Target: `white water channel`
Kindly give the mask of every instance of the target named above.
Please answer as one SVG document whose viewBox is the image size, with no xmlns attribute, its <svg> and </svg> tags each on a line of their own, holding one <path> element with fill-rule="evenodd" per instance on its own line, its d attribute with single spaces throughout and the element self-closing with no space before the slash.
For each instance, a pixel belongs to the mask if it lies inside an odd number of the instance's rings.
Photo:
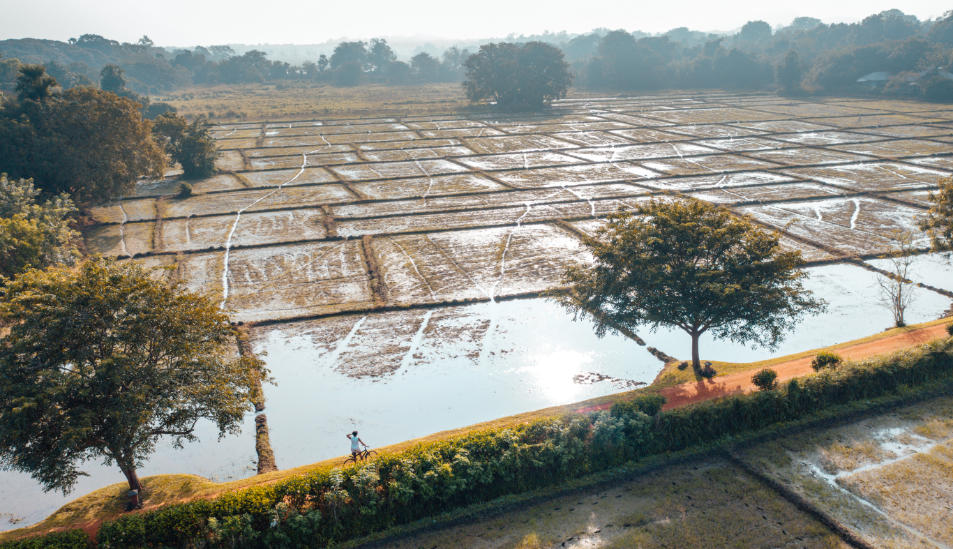
<svg viewBox="0 0 953 549">
<path fill-rule="evenodd" d="M 634 341 L 614 333 L 598 339 L 588 321 L 574 321 L 559 305 L 543 299 L 492 302 L 448 308 L 352 316 L 256 329 L 255 345 L 278 384 L 265 387 L 271 441 L 279 468 L 295 467 L 342 454 L 348 449 L 344 434 L 356 428 L 371 446 L 381 446 L 498 417 L 608 394 L 653 381 L 662 364 Z M 827 313 L 803 320 L 776 351 L 702 337 L 702 358 L 713 360 L 748 361 L 800 351 L 866 336 L 889 327 L 892 313 L 878 303 L 877 275 L 852 264 L 810 268 L 806 286 L 830 304 Z M 164 443 L 141 469 L 141 477 L 161 473 L 192 473 L 222 481 L 254 474 L 254 418 L 249 412 L 243 433 L 217 440 L 211 424 L 201 426 L 199 442 L 177 450 Z M 73 497 L 124 479 L 118 470 L 93 463 L 83 468 L 92 475 L 81 479 L 74 495 L 44 494 L 36 482 L 23 473 L 0 471 L 0 529 L 24 526 L 40 520 Z M 936 318 L 951 304 L 947 297 L 919 288 L 907 316 L 911 324 Z M 689 337 L 676 330 L 638 331 L 649 345 L 677 357 L 689 356 Z M 941 256 L 925 256 L 919 273 L 931 279 L 953 269 Z M 379 364 L 391 364 L 372 375 L 355 375 L 351 368 Z M 338 331 L 325 329 L 333 323 Z"/>
</svg>

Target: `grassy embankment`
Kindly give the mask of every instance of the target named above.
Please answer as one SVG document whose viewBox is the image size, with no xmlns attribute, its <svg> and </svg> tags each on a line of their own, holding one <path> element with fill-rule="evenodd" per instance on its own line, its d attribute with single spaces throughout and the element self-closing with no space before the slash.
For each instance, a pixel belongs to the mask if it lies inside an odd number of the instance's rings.
<svg viewBox="0 0 953 549">
<path fill-rule="evenodd" d="M 269 483 L 314 471 L 331 469 L 341 464 L 343 458 L 339 457 L 296 468 L 282 470 L 224 483 L 216 483 L 195 475 L 158 475 L 142 479 L 147 496 L 146 508 L 154 508 L 195 498 L 211 498 L 224 493 Z M 662 388 L 686 381 L 694 381 L 694 376 L 690 369 L 678 370 L 677 361 L 666 365 L 653 384 L 647 387 L 561 406 L 557 406 L 501 418 L 486 422 L 437 433 L 378 449 L 382 453 L 395 453 L 419 444 L 458 436 L 471 431 L 505 427 L 548 417 L 560 416 L 580 409 L 627 399 L 640 394 L 653 393 Z M 117 483 L 92 492 L 65 505 L 44 521 L 31 527 L 0 533 L 0 541 L 8 540 L 61 528 L 91 526 L 122 514 L 123 495 L 127 489 L 126 483 Z M 907 327 L 888 330 L 865 338 L 792 355 L 748 363 L 716 363 L 715 368 L 722 374 L 752 371 L 780 363 L 811 356 L 823 350 L 836 352 L 846 347 L 887 338 L 929 326 L 946 323 L 948 318 Z"/>
</svg>

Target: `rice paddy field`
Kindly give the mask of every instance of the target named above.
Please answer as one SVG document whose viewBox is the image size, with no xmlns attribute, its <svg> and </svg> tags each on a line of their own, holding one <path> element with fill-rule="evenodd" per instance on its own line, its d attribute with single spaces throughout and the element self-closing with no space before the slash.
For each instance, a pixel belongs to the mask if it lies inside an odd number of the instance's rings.
<svg viewBox="0 0 953 549">
<path fill-rule="evenodd" d="M 598 340 L 587 320 L 576 321 L 542 294 L 559 286 L 566 266 L 591 262 L 582 240 L 598 230 L 607 214 L 655 197 L 688 196 L 721 204 L 781 234 L 784 247 L 800 250 L 810 265 L 807 286 L 830 304 L 826 313 L 809 319 L 776 350 L 703 339 L 703 359 L 739 362 L 806 350 L 880 332 L 892 325 L 891 312 L 880 304 L 877 281 L 889 264 L 878 257 L 897 248 L 907 232 L 924 252 L 928 243 L 917 225 L 939 180 L 953 175 L 953 111 L 928 103 L 855 99 L 796 100 L 769 95 L 702 92 L 633 97 L 570 97 L 540 115 L 437 113 L 223 123 L 212 128 L 220 150 L 219 175 L 193 183 L 194 195 L 177 199 L 178 180 L 142 181 L 133 195 L 91 211 L 96 223 L 84 234 L 89 252 L 143 263 L 217 299 L 250 332 L 253 348 L 267 364 L 276 383 L 265 387 L 266 409 L 277 466 L 288 469 L 345 453 L 345 433 L 355 429 L 374 447 L 503 416 L 650 384 L 663 365 L 646 347 L 680 358 L 688 355 L 688 338 L 675 330 L 640 333 L 642 344 L 617 333 Z M 254 429 L 251 420 L 243 433 L 218 441 L 211 431 L 185 450 L 160 449 L 139 474 L 196 473 L 221 481 L 254 474 Z M 66 500 L 62 494 L 45 494 L 25 475 L 0 471 L 0 529 L 38 522 Z M 953 287 L 948 255 L 922 254 L 915 261 L 915 298 L 907 315 L 908 324 L 938 318 L 949 308 Z M 90 463 L 77 495 L 121 479 L 117 471 Z"/>
<path fill-rule="evenodd" d="M 712 457 L 664 468 L 636 478 L 529 505 L 504 514 L 394 540 L 386 546 L 400 549 L 470 547 L 485 549 L 561 547 L 574 548 L 683 547 L 851 547 L 815 517 L 798 508 L 762 480 L 762 476 L 780 483 L 872 548 L 949 547 L 953 541 L 953 512 L 950 505 L 953 482 L 953 398 L 942 397 L 849 423 L 779 438 L 734 453 L 736 461 Z"/>
</svg>

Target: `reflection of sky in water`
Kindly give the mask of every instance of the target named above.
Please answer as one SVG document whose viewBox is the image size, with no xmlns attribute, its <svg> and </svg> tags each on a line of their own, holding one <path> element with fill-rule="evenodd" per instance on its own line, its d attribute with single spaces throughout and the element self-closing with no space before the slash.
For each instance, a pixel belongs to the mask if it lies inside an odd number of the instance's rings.
<svg viewBox="0 0 953 549">
<path fill-rule="evenodd" d="M 371 446 L 381 446 L 498 417 L 622 391 L 624 380 L 651 382 L 662 365 L 642 347 L 614 333 L 597 339 L 588 320 L 575 322 L 555 303 L 536 299 L 435 309 L 429 312 L 425 333 L 417 334 L 427 311 L 408 311 L 370 316 L 342 343 L 362 316 L 339 317 L 315 324 L 338 323 L 340 328 L 334 337 L 293 323 L 259 331 L 256 344 L 278 384 L 265 387 L 271 440 L 279 468 L 298 466 L 347 452 L 346 433 L 356 428 Z M 703 359 L 746 361 L 795 352 L 870 335 L 891 326 L 891 312 L 880 304 L 875 274 L 850 264 L 812 268 L 806 286 L 831 305 L 827 313 L 803 320 L 775 352 L 702 337 L 701 348 Z M 202 428 L 201 442 L 177 451 L 164 444 L 139 473 L 143 476 L 160 473 L 192 473 L 219 480 L 251 475 L 254 461 L 253 418 L 248 415 L 243 433 L 217 442 L 209 424 Z M 0 528 L 8 527 L 6 513 L 26 519 L 18 527 L 40 520 L 70 499 L 58 494 L 44 494 L 27 475 L 0 471 Z M 689 337 L 679 330 L 638 331 L 648 344 L 676 357 L 689 357 Z M 910 324 L 933 319 L 949 306 L 951 300 L 920 288 L 907 316 Z M 85 468 L 92 476 L 81 479 L 74 496 L 123 479 L 119 470 L 95 465 Z M 950 288 L 951 265 L 925 255 L 918 272 L 927 283 Z M 348 376 L 341 366 L 390 364 L 383 374 L 358 378 Z M 593 372 L 611 379 L 584 384 L 574 381 L 575 376 Z M 385 352 L 383 339 L 399 348 Z M 485 328 L 489 323 L 496 327 L 489 335 Z"/>
</svg>

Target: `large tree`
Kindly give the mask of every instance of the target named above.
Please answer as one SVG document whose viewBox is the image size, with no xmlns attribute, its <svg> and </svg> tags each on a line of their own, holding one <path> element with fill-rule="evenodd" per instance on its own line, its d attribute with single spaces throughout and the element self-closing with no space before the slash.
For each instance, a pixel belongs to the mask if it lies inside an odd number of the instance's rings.
<svg viewBox="0 0 953 549">
<path fill-rule="evenodd" d="M 615 326 L 633 330 L 645 324 L 653 329 L 663 325 L 678 327 L 690 335 L 693 366 L 700 369 L 698 339 L 707 332 L 739 343 L 752 342 L 774 347 L 802 315 L 820 310 L 824 304 L 814 299 L 803 287 L 803 261 L 799 252 L 780 250 L 778 234 L 762 230 L 746 219 L 737 217 L 725 209 L 701 200 L 651 200 L 634 212 L 619 212 L 610 216 L 607 226 L 586 243 L 596 260 L 591 267 L 572 266 L 565 276 L 571 290 L 559 298 L 562 304 L 576 315 L 588 316 L 594 320 L 599 336 Z"/>
<path fill-rule="evenodd" d="M 245 412 L 251 409 L 249 397 L 255 379 L 264 375 L 256 361 L 232 357 L 233 332 L 225 314 L 207 297 L 182 291 L 175 283 L 161 281 L 137 264 L 90 260 L 75 268 L 61 267 L 25 272 L 0 292 L 0 322 L 8 331 L 0 341 L 0 465 L 29 473 L 49 490 L 69 491 L 81 473 L 79 468 L 85 461 L 102 459 L 121 468 L 131 489 L 141 489 L 137 471 L 161 437 L 170 437 L 175 445 L 194 440 L 196 423 L 203 418 L 213 421 L 221 434 L 237 432 Z"/>
<path fill-rule="evenodd" d="M 157 117 L 154 122 L 154 132 L 165 146 L 167 152 L 173 160 L 181 164 L 185 178 L 193 178 L 206 177 L 214 173 L 215 169 L 214 163 L 218 152 L 214 140 L 209 133 L 207 121 L 202 117 L 197 118 L 190 124 L 183 118 L 173 113 L 167 113 Z"/>
<path fill-rule="evenodd" d="M 152 136 L 150 123 L 142 117 L 139 104 L 129 99 L 92 88 L 74 88 L 61 93 L 50 93 L 56 81 L 26 65 L 18 82 L 19 100 L 6 106 L 0 113 L 0 172 L 6 172 L 13 178 L 32 178 L 38 187 L 49 193 L 69 192 L 78 202 L 92 202 L 109 200 L 130 191 L 138 178 L 145 175 L 160 176 L 165 165 L 165 158 Z"/>
<path fill-rule="evenodd" d="M 465 62 L 467 80 L 463 83 L 468 99 L 473 102 L 491 98 L 499 106 L 510 109 L 539 108 L 555 99 L 565 96 L 571 82 L 571 73 L 560 49 L 541 42 L 529 42 L 524 44 L 494 43 L 483 45 L 477 54 L 471 55 Z"/>
</svg>

